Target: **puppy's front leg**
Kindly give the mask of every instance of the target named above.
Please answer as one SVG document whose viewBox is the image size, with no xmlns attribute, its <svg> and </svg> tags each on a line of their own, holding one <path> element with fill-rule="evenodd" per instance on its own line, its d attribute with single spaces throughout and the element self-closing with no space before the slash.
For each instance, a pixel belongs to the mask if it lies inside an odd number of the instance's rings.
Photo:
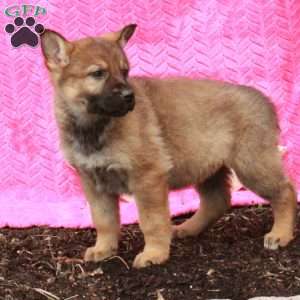
<svg viewBox="0 0 300 300">
<path fill-rule="evenodd" d="M 90 180 L 86 178 L 82 178 L 82 183 L 85 194 L 90 206 L 91 214 L 93 223 L 97 232 L 97 238 L 95 246 L 88 248 L 85 253 L 84 258 L 85 261 L 93 261 L 97 262 L 116 254 L 118 248 L 118 244 L 120 229 L 119 209 L 118 204 L 118 198 L 115 196 L 109 195 L 105 193 L 99 193 L 95 187 Z"/>
<path fill-rule="evenodd" d="M 166 179 L 160 176 L 155 176 L 145 176 L 135 184 L 136 188 L 134 192 L 139 213 L 139 224 L 144 235 L 145 243 L 144 250 L 136 256 L 133 265 L 136 268 L 141 268 L 153 264 L 161 264 L 169 258 L 171 238 L 171 231 L 170 216 L 168 204 L 168 188 Z"/>
</svg>

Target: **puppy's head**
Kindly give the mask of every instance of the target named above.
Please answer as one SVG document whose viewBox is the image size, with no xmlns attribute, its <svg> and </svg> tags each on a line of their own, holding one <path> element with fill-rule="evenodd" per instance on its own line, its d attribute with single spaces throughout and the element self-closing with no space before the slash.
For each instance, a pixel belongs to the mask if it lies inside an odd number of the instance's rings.
<svg viewBox="0 0 300 300">
<path fill-rule="evenodd" d="M 79 117 L 83 115 L 96 114 L 106 115 L 112 117 L 118 117 L 123 116 L 133 109 L 135 104 L 133 91 L 128 82 L 129 63 L 123 49 L 137 27 L 134 23 L 125 27 L 121 31 L 106 34 L 102 36 L 93 38 L 87 38 L 71 42 L 66 40 L 62 35 L 53 31 L 47 30 L 41 35 L 41 43 L 46 65 L 50 73 L 53 84 L 57 95 L 58 101 L 63 101 L 70 112 Z"/>
</svg>

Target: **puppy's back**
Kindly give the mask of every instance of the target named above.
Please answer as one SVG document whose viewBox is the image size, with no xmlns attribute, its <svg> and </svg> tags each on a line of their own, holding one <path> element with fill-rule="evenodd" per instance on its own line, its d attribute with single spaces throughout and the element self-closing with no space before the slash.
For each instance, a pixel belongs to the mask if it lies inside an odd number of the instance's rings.
<svg viewBox="0 0 300 300">
<path fill-rule="evenodd" d="M 216 165 L 227 160 L 234 154 L 234 150 L 241 143 L 246 141 L 256 148 L 255 144 L 266 141 L 270 144 L 277 144 L 278 128 L 276 115 L 273 106 L 265 95 L 255 89 L 212 80 L 196 80 L 176 78 L 162 79 L 132 78 L 132 85 L 140 87 L 136 90 L 137 98 L 137 106 L 140 99 L 150 101 L 161 128 L 161 133 L 170 154 L 173 160 L 175 169 L 197 169 L 197 164 L 203 169 L 203 161 L 207 162 L 207 169 L 212 169 L 212 165 Z M 141 96 L 140 89 L 145 94 Z"/>
</svg>

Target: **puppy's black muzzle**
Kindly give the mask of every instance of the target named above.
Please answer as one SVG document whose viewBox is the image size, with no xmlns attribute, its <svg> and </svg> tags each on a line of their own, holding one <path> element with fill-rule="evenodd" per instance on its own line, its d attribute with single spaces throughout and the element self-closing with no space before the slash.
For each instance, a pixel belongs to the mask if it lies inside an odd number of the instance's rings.
<svg viewBox="0 0 300 300">
<path fill-rule="evenodd" d="M 121 89 L 114 89 L 111 93 L 104 95 L 94 95 L 88 97 L 88 113 L 94 113 L 103 114 L 114 117 L 120 117 L 126 115 L 128 112 L 133 110 L 135 105 L 135 98 L 132 89 L 128 88 Z"/>
</svg>

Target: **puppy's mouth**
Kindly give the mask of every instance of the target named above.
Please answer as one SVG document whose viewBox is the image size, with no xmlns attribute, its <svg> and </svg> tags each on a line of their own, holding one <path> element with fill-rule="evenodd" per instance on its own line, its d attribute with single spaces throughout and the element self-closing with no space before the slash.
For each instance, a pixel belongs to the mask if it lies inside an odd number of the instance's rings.
<svg viewBox="0 0 300 300">
<path fill-rule="evenodd" d="M 124 116 L 128 113 L 134 109 L 134 105 L 131 106 L 133 107 L 129 107 L 117 110 L 110 111 L 102 110 L 102 114 L 103 113 L 109 116 L 114 117 L 120 117 Z"/>
<path fill-rule="evenodd" d="M 124 101 L 124 99 L 120 97 L 109 97 L 93 96 L 89 96 L 88 98 L 87 96 L 88 102 L 88 104 L 87 109 L 88 113 L 95 114 L 104 115 L 112 117 L 120 117 L 124 116 L 128 113 L 134 109 L 135 105 L 134 98 L 133 100 L 129 102 Z"/>
</svg>

